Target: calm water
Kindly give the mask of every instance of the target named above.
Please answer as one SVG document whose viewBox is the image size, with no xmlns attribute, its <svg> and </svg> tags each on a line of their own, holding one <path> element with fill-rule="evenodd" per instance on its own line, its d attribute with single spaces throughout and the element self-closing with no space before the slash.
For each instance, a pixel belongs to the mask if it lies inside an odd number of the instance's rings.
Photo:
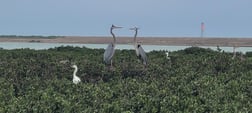
<svg viewBox="0 0 252 113">
<path fill-rule="evenodd" d="M 9 42 L 0 42 L 0 48 L 7 49 L 13 49 L 28 48 L 37 50 L 46 49 L 62 46 L 66 46 L 81 47 L 86 46 L 84 47 L 93 48 L 106 48 L 108 44 L 80 44 L 62 43 L 31 43 Z M 191 46 L 173 46 L 155 45 L 143 45 L 143 47 L 147 53 L 148 52 L 154 50 L 159 50 L 174 51 L 181 50 L 189 47 Z M 117 44 L 116 47 L 116 49 L 134 49 L 133 45 L 119 44 Z M 252 51 L 252 47 L 240 47 L 236 49 L 237 52 L 241 52 L 245 53 L 249 51 L 251 52 Z M 227 52 L 231 52 L 233 51 L 233 47 L 219 47 L 223 50 Z M 214 50 L 217 50 L 217 47 L 205 46 L 201 46 L 204 48 L 210 48 Z"/>
</svg>

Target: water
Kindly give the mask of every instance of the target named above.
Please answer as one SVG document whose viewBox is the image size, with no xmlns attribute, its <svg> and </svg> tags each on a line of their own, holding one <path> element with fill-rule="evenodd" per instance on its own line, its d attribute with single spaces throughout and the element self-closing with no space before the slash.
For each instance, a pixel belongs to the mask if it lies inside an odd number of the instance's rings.
<svg viewBox="0 0 252 113">
<path fill-rule="evenodd" d="M 106 48 L 108 44 L 82 44 L 64 43 L 34 43 L 22 42 L 24 43 L 16 42 L 0 42 L 0 48 L 7 49 L 15 49 L 28 48 L 38 50 L 46 49 L 63 46 L 84 47 L 83 46 L 90 48 L 94 48 L 97 49 L 104 48 L 104 49 Z M 191 46 L 174 46 L 156 45 L 142 45 L 146 52 L 149 52 L 153 50 L 157 50 L 174 51 L 181 50 L 187 48 Z M 237 50 L 235 51 L 244 53 L 248 52 L 252 52 L 252 47 L 240 47 L 235 49 Z M 133 45 L 121 44 L 117 44 L 116 47 L 116 49 L 134 49 Z M 219 48 L 223 50 L 226 52 L 233 52 L 233 47 L 221 47 Z M 217 50 L 217 47 L 211 46 L 202 46 L 200 47 L 206 48 L 210 48 L 214 50 Z"/>
</svg>

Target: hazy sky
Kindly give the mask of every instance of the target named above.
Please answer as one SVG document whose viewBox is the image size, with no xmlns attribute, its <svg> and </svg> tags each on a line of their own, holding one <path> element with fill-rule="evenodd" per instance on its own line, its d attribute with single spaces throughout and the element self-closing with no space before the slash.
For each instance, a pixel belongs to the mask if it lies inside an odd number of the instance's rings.
<svg viewBox="0 0 252 113">
<path fill-rule="evenodd" d="M 205 22 L 205 36 L 238 37 L 252 37 L 252 0 L 0 0 L 0 35 L 63 35 L 86 36 L 110 36 L 109 31 L 111 24 L 125 27 L 125 29 L 117 30 L 115 31 L 116 35 L 125 36 L 132 36 L 134 33 L 126 28 L 136 26 L 140 27 L 139 36 L 200 36 L 200 28 L 201 22 Z"/>
</svg>

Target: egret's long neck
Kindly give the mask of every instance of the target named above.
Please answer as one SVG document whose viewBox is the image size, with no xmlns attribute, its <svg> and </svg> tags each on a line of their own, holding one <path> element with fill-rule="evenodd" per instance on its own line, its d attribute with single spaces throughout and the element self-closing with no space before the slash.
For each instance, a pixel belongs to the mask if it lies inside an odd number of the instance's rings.
<svg viewBox="0 0 252 113">
<path fill-rule="evenodd" d="M 114 41 L 113 39 L 113 44 L 115 44 L 116 40 L 115 36 L 113 32 L 113 31 L 112 27 L 110 30 L 111 36 L 112 34 Z"/>
<path fill-rule="evenodd" d="M 136 39 L 138 31 L 136 30 L 135 29 L 134 41 L 135 47 L 137 44 L 137 43 Z"/>
<path fill-rule="evenodd" d="M 78 68 L 76 66 L 75 69 L 73 73 L 73 77 L 74 75 L 75 77 L 78 70 Z"/>
</svg>

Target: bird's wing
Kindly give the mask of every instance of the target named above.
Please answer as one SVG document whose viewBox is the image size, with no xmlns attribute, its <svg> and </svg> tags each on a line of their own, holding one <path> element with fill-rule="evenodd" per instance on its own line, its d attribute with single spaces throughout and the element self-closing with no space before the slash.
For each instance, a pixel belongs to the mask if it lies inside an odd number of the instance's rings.
<svg viewBox="0 0 252 113">
<path fill-rule="evenodd" d="M 145 52 L 143 48 L 140 46 L 138 49 L 138 51 L 141 57 L 141 59 L 146 66 L 147 63 L 147 57 Z"/>
<path fill-rule="evenodd" d="M 137 46 L 138 45 L 134 45 L 137 57 L 138 55 L 139 57 L 139 50 Z"/>
<path fill-rule="evenodd" d="M 110 61 L 112 58 L 114 54 L 114 48 L 113 44 L 109 44 L 104 53 L 104 60 L 106 63 L 110 63 Z"/>
</svg>

